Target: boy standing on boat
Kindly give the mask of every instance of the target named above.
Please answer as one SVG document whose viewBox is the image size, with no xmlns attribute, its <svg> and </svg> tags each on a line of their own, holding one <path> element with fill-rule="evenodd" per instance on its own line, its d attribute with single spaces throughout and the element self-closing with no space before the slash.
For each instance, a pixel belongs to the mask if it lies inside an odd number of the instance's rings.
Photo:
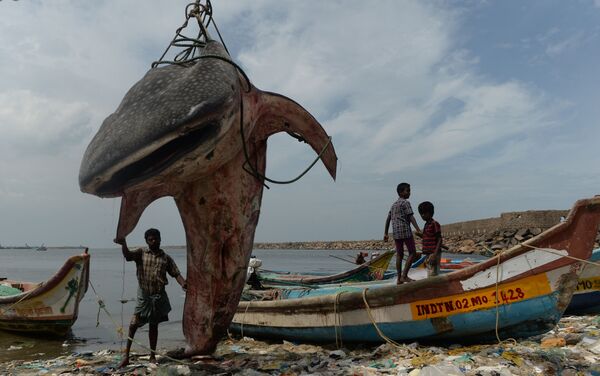
<svg viewBox="0 0 600 376">
<path fill-rule="evenodd" d="M 411 193 L 410 186 L 408 183 L 400 183 L 397 187 L 398 199 L 391 207 L 386 220 L 384 234 L 384 242 L 388 242 L 388 234 L 390 222 L 392 222 L 394 240 L 396 249 L 396 267 L 398 275 L 397 284 L 413 281 L 408 276 L 408 272 L 416 257 L 416 249 L 412 231 L 410 226 L 413 225 L 419 235 L 421 231 L 414 217 L 412 208 L 408 199 Z M 404 244 L 409 252 L 405 265 L 404 270 L 402 270 L 402 263 L 404 251 Z"/>
<path fill-rule="evenodd" d="M 127 261 L 136 261 L 136 272 L 139 285 L 138 289 L 137 304 L 130 323 L 127 344 L 123 359 L 119 366 L 121 368 L 129 364 L 129 355 L 133 338 L 138 328 L 149 322 L 149 341 L 151 350 L 150 361 L 156 362 L 155 353 L 158 334 L 158 323 L 168 321 L 168 314 L 171 310 L 170 303 L 164 287 L 168 284 L 166 275 L 167 273 L 177 281 L 185 291 L 187 287 L 186 283 L 173 259 L 160 248 L 161 239 L 159 230 L 151 228 L 146 231 L 144 235 L 148 248 L 140 248 L 133 251 L 129 250 L 125 238 L 115 239 L 115 243 L 122 245 L 122 254 Z"/>
<path fill-rule="evenodd" d="M 440 270 L 441 254 L 442 240 L 441 227 L 439 223 L 433 219 L 434 211 L 434 206 L 430 201 L 426 201 L 419 204 L 418 210 L 421 217 L 425 223 L 422 235 L 422 253 L 428 255 L 425 264 L 427 269 L 428 277 L 439 275 Z"/>
</svg>

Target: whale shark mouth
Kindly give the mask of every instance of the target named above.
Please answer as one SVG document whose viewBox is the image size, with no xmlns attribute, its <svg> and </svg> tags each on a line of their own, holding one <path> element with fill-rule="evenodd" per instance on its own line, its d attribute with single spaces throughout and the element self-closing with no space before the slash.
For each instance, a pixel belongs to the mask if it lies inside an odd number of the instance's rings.
<svg viewBox="0 0 600 376">
<path fill-rule="evenodd" d="M 221 129 L 221 123 L 216 121 L 203 125 L 200 129 L 195 129 L 181 136 L 175 138 L 164 144 L 149 154 L 125 166 L 114 173 L 109 180 L 102 183 L 95 191 L 99 196 L 108 196 L 115 195 L 123 191 L 124 188 L 137 184 L 150 178 L 164 171 L 187 155 L 195 151 L 200 147 L 205 144 L 216 139 Z"/>
</svg>

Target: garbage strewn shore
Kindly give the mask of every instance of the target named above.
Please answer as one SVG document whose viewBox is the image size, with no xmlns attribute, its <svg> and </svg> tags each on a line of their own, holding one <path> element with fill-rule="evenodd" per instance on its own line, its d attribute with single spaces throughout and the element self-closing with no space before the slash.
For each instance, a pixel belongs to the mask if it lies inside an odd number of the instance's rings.
<svg viewBox="0 0 600 376">
<path fill-rule="evenodd" d="M 457 344 L 428 346 L 415 343 L 396 345 L 388 344 L 369 346 L 343 346 L 338 349 L 334 344 L 322 346 L 287 342 L 279 343 L 269 343 L 248 338 L 223 340 L 213 355 L 177 361 L 158 356 L 158 364 L 148 363 L 148 354 L 136 354 L 128 367 L 118 370 L 113 367 L 120 361 L 120 351 L 116 349 L 107 349 L 95 352 L 75 353 L 51 359 L 31 361 L 14 360 L 0 364 L 0 374 L 37 375 L 52 375 L 85 374 L 102 375 L 109 374 L 140 375 L 339 375 L 406 375 L 415 376 L 460 375 L 595 375 L 600 375 L 600 316 L 571 316 L 563 318 L 555 329 L 543 335 L 515 342 L 508 340 L 501 343 L 464 346 Z"/>
</svg>

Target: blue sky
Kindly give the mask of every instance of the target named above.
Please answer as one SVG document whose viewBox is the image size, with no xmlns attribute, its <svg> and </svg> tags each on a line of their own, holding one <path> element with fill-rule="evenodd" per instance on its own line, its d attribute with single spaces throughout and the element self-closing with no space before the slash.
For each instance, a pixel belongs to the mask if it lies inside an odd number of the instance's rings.
<svg viewBox="0 0 600 376">
<path fill-rule="evenodd" d="M 292 1 L 260 0 L 251 2 L 213 1 L 216 21 L 233 56 L 257 87 L 291 97 L 312 112 L 332 137 L 339 158 L 338 179 L 333 183 L 320 163 L 300 182 L 265 190 L 256 241 L 371 239 L 381 237 L 385 218 L 399 182 L 411 182 L 413 206 L 426 199 L 436 204 L 436 218 L 443 223 L 496 216 L 509 210 L 568 209 L 576 199 L 600 193 L 598 142 L 600 138 L 600 74 L 600 1 L 379 1 L 367 4 L 357 1 Z M 102 199 L 80 193 L 76 178 L 83 152 L 104 118 L 113 112 L 127 90 L 148 71 L 150 63 L 158 58 L 182 22 L 186 1 L 163 0 L 82 2 L 63 0 L 50 2 L 0 0 L 0 206 L 0 244 L 82 244 L 97 247 L 111 246 L 118 217 L 119 199 Z M 292 178 L 314 159 L 313 151 L 285 135 L 278 135 L 269 140 L 267 175 L 277 179 Z M 184 244 L 183 229 L 172 199 L 161 199 L 148 208 L 129 243 L 141 243 L 143 230 L 151 226 L 161 228 L 165 244 Z"/>
</svg>

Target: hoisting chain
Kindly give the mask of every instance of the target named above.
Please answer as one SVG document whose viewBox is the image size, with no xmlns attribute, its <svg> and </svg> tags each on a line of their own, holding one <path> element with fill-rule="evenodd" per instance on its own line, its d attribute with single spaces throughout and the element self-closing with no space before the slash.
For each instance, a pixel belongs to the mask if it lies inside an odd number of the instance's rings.
<svg viewBox="0 0 600 376">
<path fill-rule="evenodd" d="M 208 29 L 211 24 L 216 31 L 225 50 L 229 54 L 227 47 L 213 18 L 211 0 L 206 0 L 204 5 L 201 0 L 197 0 L 193 3 L 189 3 L 185 9 L 185 22 L 177 29 L 174 37 L 159 59 L 150 66 L 155 69 L 161 65 L 192 65 L 198 60 L 207 58 L 220 60 L 230 64 L 243 76 L 245 83 L 245 93 L 250 92 L 252 87 L 250 80 L 242 68 L 232 60 L 219 55 L 209 54 L 202 55 L 201 51 L 211 39 Z M 242 169 L 259 180 L 268 188 L 264 181 L 276 184 L 290 184 L 302 178 L 318 161 L 329 147 L 331 143 L 331 136 L 327 142 L 313 162 L 301 173 L 295 178 L 284 181 L 270 179 L 259 171 L 257 166 L 252 164 L 246 143 L 243 119 L 243 107 L 242 92 L 240 92 L 240 134 L 245 160 Z M 190 37 L 183 34 L 191 18 L 194 18 L 197 22 L 199 30 L 196 37 Z M 171 60 L 164 60 L 171 47 L 184 48 Z M 292 131 L 285 131 L 291 136 L 301 142 L 307 142 L 302 136 Z"/>
</svg>

